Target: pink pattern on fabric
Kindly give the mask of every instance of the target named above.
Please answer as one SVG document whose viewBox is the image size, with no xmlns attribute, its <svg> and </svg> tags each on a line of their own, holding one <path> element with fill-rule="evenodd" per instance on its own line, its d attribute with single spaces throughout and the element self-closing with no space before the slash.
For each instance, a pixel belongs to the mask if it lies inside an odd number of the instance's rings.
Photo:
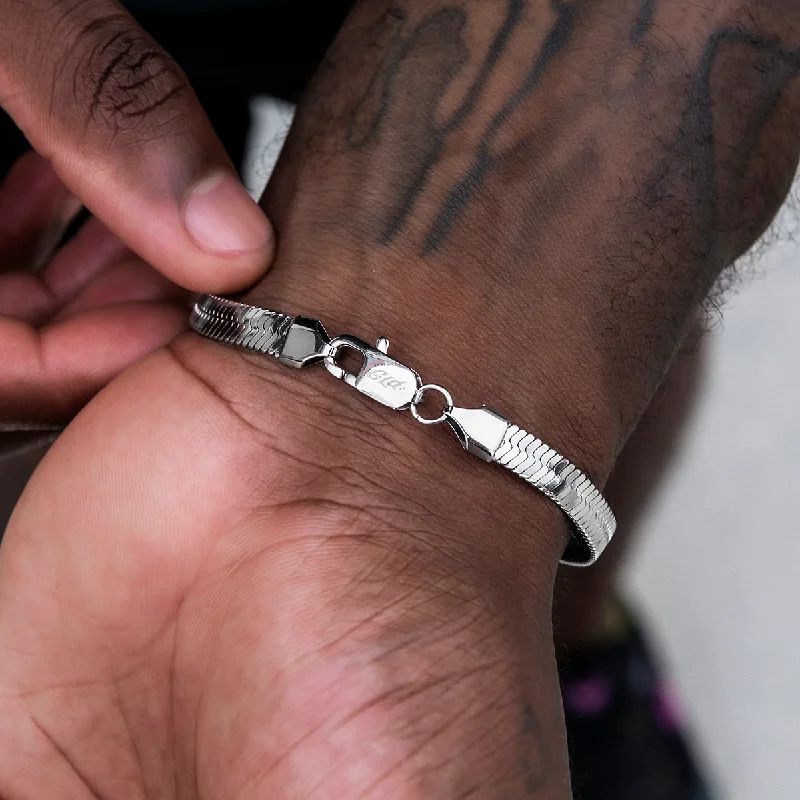
<svg viewBox="0 0 800 800">
<path fill-rule="evenodd" d="M 567 684 L 564 688 L 564 695 L 565 701 L 573 711 L 583 716 L 590 717 L 596 716 L 606 709 L 611 699 L 612 687 L 610 679 L 604 675 L 595 675 Z"/>
<path fill-rule="evenodd" d="M 682 704 L 673 686 L 667 682 L 661 681 L 656 684 L 653 694 L 653 710 L 658 725 L 665 731 L 674 731 L 683 727 L 684 715 Z"/>
</svg>

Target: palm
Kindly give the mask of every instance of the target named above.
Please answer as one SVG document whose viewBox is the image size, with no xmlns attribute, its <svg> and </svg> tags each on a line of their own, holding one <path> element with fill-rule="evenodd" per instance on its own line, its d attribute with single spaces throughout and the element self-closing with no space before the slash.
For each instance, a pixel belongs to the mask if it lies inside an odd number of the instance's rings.
<svg viewBox="0 0 800 800">
<path fill-rule="evenodd" d="M 32 153 L 20 159 L 0 189 L 0 424 L 64 422 L 121 369 L 175 336 L 185 325 L 185 315 L 177 302 L 181 292 L 137 258 L 96 220 L 91 220 L 74 239 L 50 258 L 50 251 L 78 207 L 47 163 Z"/>
<path fill-rule="evenodd" d="M 194 781 L 195 753 L 187 751 L 188 731 L 198 726 L 197 746 L 204 756 L 198 779 L 218 790 L 209 796 L 230 797 L 231 787 L 219 786 L 215 765 L 230 764 L 242 746 L 230 738 L 232 719 L 253 705 L 257 687 L 250 693 L 231 639 L 258 642 L 267 626 L 255 607 L 266 597 L 259 581 L 261 552 L 275 543 L 262 534 L 248 536 L 247 486 L 235 477 L 258 443 L 248 439 L 221 403 L 164 352 L 119 379 L 80 415 L 41 466 L 9 526 L 0 564 L 0 639 L 6 647 L 3 682 L 17 687 L 15 714 L 1 713 L 3 750 L 27 728 L 37 742 L 33 757 L 62 773 L 67 786 L 83 781 L 104 796 L 117 796 L 113 787 L 145 780 L 162 788 L 177 780 Z M 260 687 L 273 668 L 252 651 L 248 663 L 261 674 Z M 61 749 L 73 759 L 73 774 L 58 754 Z M 213 692 L 200 691 L 200 678 L 215 685 Z M 14 787 L 0 784 L 0 794 L 15 796 Z M 230 701 L 223 717 L 219 717 L 217 703 Z M 213 729 L 220 724 L 229 728 L 225 738 Z"/>
<path fill-rule="evenodd" d="M 437 550 L 412 545 L 451 531 L 426 531 L 414 514 L 413 537 L 398 516 L 403 537 L 385 512 L 397 497 L 368 493 L 351 469 L 331 468 L 316 424 L 296 412 L 315 402 L 315 382 L 252 365 L 235 353 L 188 336 L 122 375 L 79 415 L 39 468 L 13 517 L 0 556 L 0 641 L 5 645 L 0 680 L 0 796 L 136 796 L 206 798 L 407 796 L 408 779 L 400 769 L 441 746 L 453 764 L 443 772 L 453 785 L 431 796 L 457 795 L 453 771 L 474 769 L 481 776 L 501 774 L 509 787 L 533 780 L 527 772 L 541 742 L 524 741 L 523 766 L 493 763 L 508 753 L 492 745 L 488 764 L 482 724 L 491 732 L 518 723 L 516 663 L 522 656 L 506 634 L 515 614 L 502 615 L 488 588 L 449 576 L 458 570 Z M 325 499 L 330 482 L 341 482 L 340 504 Z M 35 778 L 6 764 L 38 764 Z M 538 682 L 555 680 L 549 662 Z M 514 729 L 502 747 L 516 746 Z"/>
</svg>

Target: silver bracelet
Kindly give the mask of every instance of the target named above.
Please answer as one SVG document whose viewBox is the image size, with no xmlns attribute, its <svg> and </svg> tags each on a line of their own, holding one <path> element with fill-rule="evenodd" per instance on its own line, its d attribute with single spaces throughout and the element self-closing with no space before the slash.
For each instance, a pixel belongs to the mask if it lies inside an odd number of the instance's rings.
<svg viewBox="0 0 800 800">
<path fill-rule="evenodd" d="M 388 356 L 389 341 L 381 337 L 374 348 L 363 340 L 347 335 L 331 338 L 320 321 L 300 316 L 294 317 L 210 295 L 204 295 L 196 302 L 191 317 L 191 327 L 205 337 L 272 356 L 287 365 L 299 368 L 322 362 L 331 374 L 376 401 L 395 410 L 410 410 L 416 420 L 427 425 L 447 422 L 465 449 L 487 462 L 495 462 L 512 471 L 559 506 L 574 525 L 573 533 L 561 563 L 586 567 L 595 562 L 610 540 L 616 528 L 616 520 L 606 500 L 586 475 L 541 440 L 486 407 L 474 409 L 454 407 L 450 392 L 435 384 L 424 384 L 415 370 Z M 418 407 L 428 391 L 439 392 L 444 399 L 443 412 L 436 418 L 423 418 Z M 358 352 L 364 361 L 358 374 L 347 372 L 337 364 L 337 355 L 348 349 Z"/>
</svg>

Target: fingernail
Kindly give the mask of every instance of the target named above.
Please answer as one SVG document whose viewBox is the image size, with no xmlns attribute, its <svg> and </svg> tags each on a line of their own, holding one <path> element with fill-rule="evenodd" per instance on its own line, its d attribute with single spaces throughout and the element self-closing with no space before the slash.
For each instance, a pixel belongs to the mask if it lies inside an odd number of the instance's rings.
<svg viewBox="0 0 800 800">
<path fill-rule="evenodd" d="M 229 255 L 263 249 L 272 237 L 272 228 L 266 217 L 233 174 L 221 172 L 201 182 L 192 191 L 184 211 L 184 222 L 187 230 L 198 246 L 209 253 Z"/>
</svg>

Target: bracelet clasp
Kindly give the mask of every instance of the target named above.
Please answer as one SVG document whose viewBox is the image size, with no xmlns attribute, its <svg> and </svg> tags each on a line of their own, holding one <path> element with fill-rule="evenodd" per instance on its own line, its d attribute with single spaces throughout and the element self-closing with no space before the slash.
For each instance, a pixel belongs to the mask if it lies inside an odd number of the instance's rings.
<svg viewBox="0 0 800 800">
<path fill-rule="evenodd" d="M 394 410 L 404 410 L 409 408 L 422 382 L 416 371 L 387 355 L 389 340 L 384 338 L 379 339 L 375 347 L 356 337 L 344 335 L 332 340 L 328 346 L 329 350 L 324 359 L 325 368 L 335 377 L 343 381 L 365 395 Z M 337 364 L 336 357 L 344 350 L 354 350 L 364 358 L 358 374 L 349 372 Z"/>
</svg>

